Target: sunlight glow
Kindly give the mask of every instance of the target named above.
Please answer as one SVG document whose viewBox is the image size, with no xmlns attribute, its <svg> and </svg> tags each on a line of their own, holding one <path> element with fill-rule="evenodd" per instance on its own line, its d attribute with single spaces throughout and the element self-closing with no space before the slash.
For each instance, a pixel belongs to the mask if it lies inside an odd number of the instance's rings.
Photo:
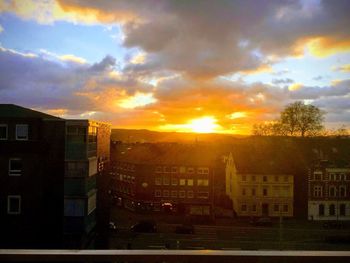
<svg viewBox="0 0 350 263">
<path fill-rule="evenodd" d="M 149 104 L 154 103 L 158 100 L 157 99 L 153 97 L 153 93 L 148 93 L 136 92 L 136 94 L 125 99 L 120 100 L 118 103 L 118 105 L 122 108 L 128 109 L 132 109 L 138 107 L 144 106 Z"/>
<path fill-rule="evenodd" d="M 217 124 L 217 120 L 215 117 L 211 116 L 207 116 L 200 118 L 191 120 L 186 124 L 167 124 L 160 127 L 161 130 L 168 130 L 180 132 L 186 132 L 205 133 L 209 133 L 220 132 L 221 130 L 221 126 Z"/>
</svg>

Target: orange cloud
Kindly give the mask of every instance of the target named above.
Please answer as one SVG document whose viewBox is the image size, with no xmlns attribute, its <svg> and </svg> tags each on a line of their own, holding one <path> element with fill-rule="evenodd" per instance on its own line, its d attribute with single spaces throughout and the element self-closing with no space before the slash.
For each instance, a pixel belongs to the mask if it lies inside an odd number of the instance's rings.
<svg viewBox="0 0 350 263">
<path fill-rule="evenodd" d="M 305 39 L 304 45 L 313 56 L 322 58 L 342 52 L 346 52 L 350 51 L 350 39 L 340 39 L 333 37 L 317 37 L 315 38 L 310 38 L 306 40 Z"/>
</svg>

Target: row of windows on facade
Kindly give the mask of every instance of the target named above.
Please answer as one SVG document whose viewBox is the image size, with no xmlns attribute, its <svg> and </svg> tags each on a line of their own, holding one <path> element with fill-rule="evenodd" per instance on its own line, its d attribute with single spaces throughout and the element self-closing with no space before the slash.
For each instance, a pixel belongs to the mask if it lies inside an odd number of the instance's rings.
<svg viewBox="0 0 350 263">
<path fill-rule="evenodd" d="M 71 143 L 85 143 L 86 141 L 86 135 L 88 135 L 88 143 L 91 144 L 95 144 L 97 141 L 97 127 L 91 126 L 89 126 L 87 131 L 87 127 L 75 125 L 70 125 L 72 126 L 67 126 L 66 132 L 67 134 L 67 141 Z"/>
<path fill-rule="evenodd" d="M 18 140 L 28 140 L 28 125 L 26 124 L 16 124 L 15 135 L 15 139 Z M 7 124 L 0 124 L 0 140 L 8 140 L 8 128 Z"/>
<path fill-rule="evenodd" d="M 115 168 L 122 170 L 131 171 L 135 171 L 135 165 L 126 163 L 117 163 Z"/>
<path fill-rule="evenodd" d="M 328 215 L 331 216 L 336 216 L 336 205 L 334 204 L 330 204 L 328 208 Z M 325 212 L 326 212 L 325 205 L 323 204 L 319 204 L 318 209 L 319 216 L 327 216 Z M 346 216 L 346 205 L 344 204 L 339 204 L 339 216 Z"/>
<path fill-rule="evenodd" d="M 133 176 L 125 175 L 117 173 L 117 178 L 118 180 L 130 183 L 135 183 L 135 177 Z"/>
<path fill-rule="evenodd" d="M 182 198 L 186 198 L 186 197 L 191 199 L 194 198 L 194 192 L 192 191 L 187 191 L 187 192 L 183 190 L 178 191 L 174 190 L 171 191 L 167 190 L 155 190 L 155 197 L 163 197 Z M 196 192 L 196 198 L 203 199 L 208 199 L 209 197 L 209 192 L 202 192 L 198 191 L 200 192 Z"/>
<path fill-rule="evenodd" d="M 350 181 L 350 173 L 330 173 L 314 172 L 313 175 L 310 176 L 310 180 L 313 181 Z"/>
<path fill-rule="evenodd" d="M 273 176 L 274 180 L 272 181 L 277 182 L 288 182 L 289 180 L 289 176 L 287 175 L 277 175 Z M 249 175 L 241 175 L 241 181 L 244 182 L 250 181 L 252 182 L 256 182 L 257 180 L 257 176 L 255 175 L 247 176 Z M 265 175 L 263 176 L 262 177 L 262 182 L 268 182 L 272 180 L 269 180 L 269 176 Z"/>
<path fill-rule="evenodd" d="M 284 186 L 286 187 L 273 187 L 273 195 L 276 196 L 289 196 L 290 194 L 290 187 L 288 186 Z M 242 196 L 255 196 L 258 194 L 259 194 L 256 188 L 246 189 L 248 188 L 242 188 L 242 193 L 241 191 Z M 267 188 L 262 188 L 261 194 L 264 196 L 268 196 L 269 194 L 268 188 L 266 187 Z"/>
<path fill-rule="evenodd" d="M 183 186 L 194 186 L 194 179 L 183 179 L 171 178 L 171 185 L 176 186 L 178 185 Z M 170 185 L 170 178 L 166 177 L 161 178 L 160 176 L 159 178 L 155 178 L 155 185 Z M 196 180 L 197 184 L 195 185 L 200 186 L 208 186 L 209 184 L 209 180 L 207 179 L 198 179 Z"/>
<path fill-rule="evenodd" d="M 328 196 L 331 197 L 346 197 L 347 195 L 346 186 L 338 186 L 340 187 L 334 186 L 329 186 L 328 191 Z M 316 197 L 323 197 L 323 186 L 316 185 L 313 189 L 313 196 Z"/>
<path fill-rule="evenodd" d="M 169 167 L 171 166 L 157 166 L 156 169 L 156 173 L 176 173 L 185 174 L 183 173 L 194 174 L 195 172 L 198 174 L 209 174 L 209 168 L 207 167 L 199 167 L 195 169 L 194 167 L 189 167 L 181 166 L 179 167 L 175 166 Z"/>
<path fill-rule="evenodd" d="M 288 204 L 281 204 L 283 205 L 278 204 L 274 204 L 273 209 L 274 212 L 288 212 L 289 210 L 289 208 Z M 246 204 L 242 204 L 241 207 L 241 212 L 248 212 L 248 208 L 250 208 L 250 211 L 253 212 L 257 212 L 257 205 L 255 204 L 251 205 L 250 207 Z"/>
</svg>

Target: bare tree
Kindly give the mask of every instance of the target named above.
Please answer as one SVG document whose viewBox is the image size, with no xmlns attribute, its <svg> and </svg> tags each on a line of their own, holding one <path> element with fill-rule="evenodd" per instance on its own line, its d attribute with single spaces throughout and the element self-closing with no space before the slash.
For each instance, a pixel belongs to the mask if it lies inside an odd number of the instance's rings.
<svg viewBox="0 0 350 263">
<path fill-rule="evenodd" d="M 288 105 L 281 113 L 281 122 L 287 130 L 290 136 L 299 135 L 303 137 L 305 136 L 316 134 L 323 129 L 324 112 L 317 107 L 313 105 L 307 105 L 299 101 Z"/>
</svg>

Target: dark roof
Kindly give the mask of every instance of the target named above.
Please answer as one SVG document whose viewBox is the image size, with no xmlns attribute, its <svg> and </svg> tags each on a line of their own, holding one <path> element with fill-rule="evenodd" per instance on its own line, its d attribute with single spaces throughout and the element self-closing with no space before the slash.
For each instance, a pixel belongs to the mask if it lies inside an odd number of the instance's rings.
<svg viewBox="0 0 350 263">
<path fill-rule="evenodd" d="M 61 118 L 47 114 L 37 111 L 27 108 L 22 107 L 14 104 L 0 104 L 0 118 L 34 118 L 47 119 L 51 119 L 60 120 Z"/>
<path fill-rule="evenodd" d="M 126 162 L 140 164 L 167 165 L 191 165 L 195 166 L 208 165 L 208 166 L 213 165 L 219 156 L 217 149 L 210 145 L 183 144 L 171 143 L 158 143 L 154 144 L 148 143 L 142 144 L 121 144 L 117 146 L 115 158 L 116 161 Z"/>
</svg>

